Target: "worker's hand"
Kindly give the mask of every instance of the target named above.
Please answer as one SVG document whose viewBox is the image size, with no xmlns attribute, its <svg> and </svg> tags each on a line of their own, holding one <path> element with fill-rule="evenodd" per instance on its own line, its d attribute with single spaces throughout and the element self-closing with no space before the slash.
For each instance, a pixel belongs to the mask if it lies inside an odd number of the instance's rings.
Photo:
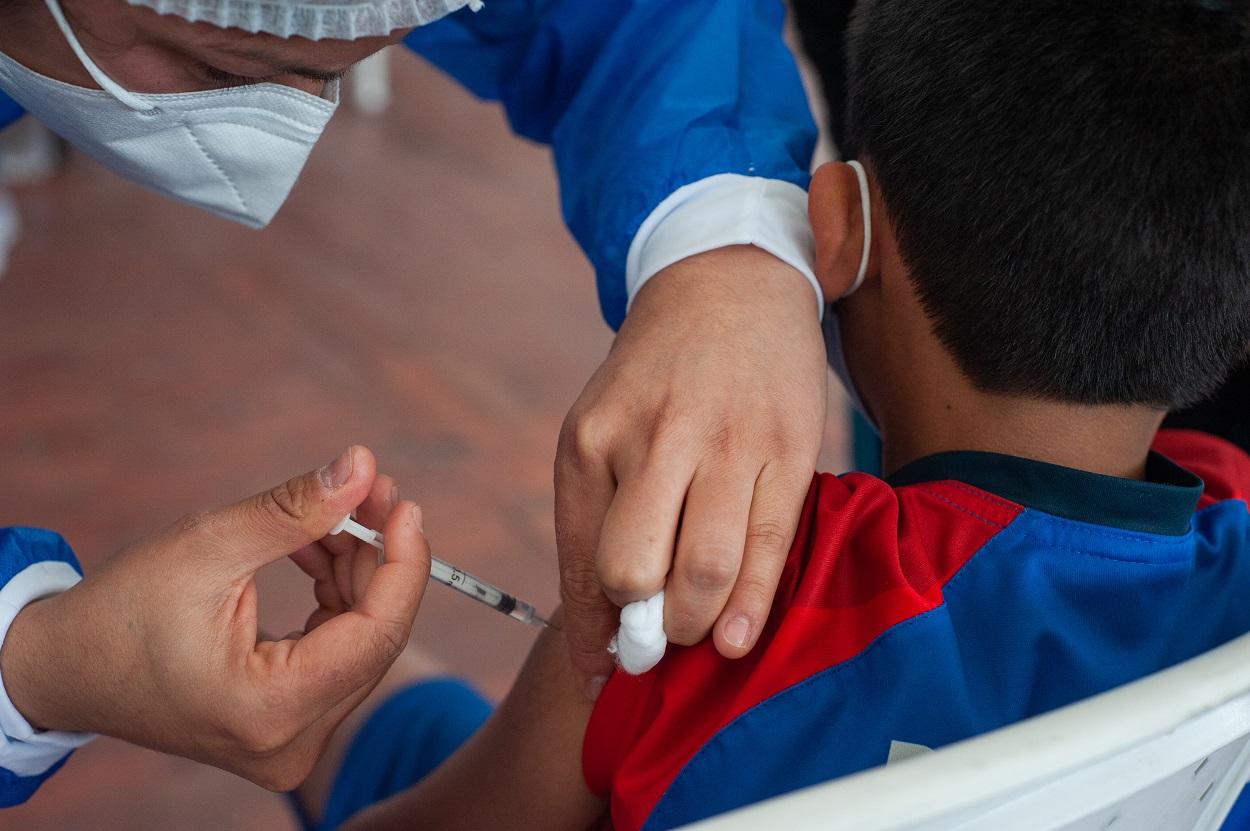
<svg viewBox="0 0 1250 831">
<path fill-rule="evenodd" d="M 801 274 L 758 248 L 737 246 L 687 258 L 656 275 L 640 291 L 607 359 L 592 378 L 564 422 L 556 463 L 556 524 L 566 625 L 574 665 L 588 695 L 594 698 L 612 667 L 605 646 L 618 621 L 618 606 L 665 591 L 665 629 L 671 642 L 689 645 L 712 633 L 717 650 L 730 658 L 750 652 L 766 620 L 817 460 L 825 415 L 827 368 L 813 290 Z"/>
<path fill-rule="evenodd" d="M 357 446 L 329 465 L 229 507 L 188 517 L 170 528 L 119 553 L 101 569 L 64 594 L 27 606 L 14 622 L 1 654 L 3 680 L 17 709 L 37 728 L 102 733 L 225 768 L 272 789 L 290 789 L 305 779 L 337 724 L 369 693 L 406 644 L 429 572 L 429 551 L 422 535 L 420 510 L 410 502 L 398 502 L 391 479 L 376 475 L 372 453 Z M 290 554 L 313 578 L 317 608 L 303 631 L 272 641 L 257 633 L 257 570 Z M 357 506 L 360 519 L 386 535 L 386 562 L 378 567 L 375 549 L 344 536 L 325 537 L 334 524 Z"/>
</svg>

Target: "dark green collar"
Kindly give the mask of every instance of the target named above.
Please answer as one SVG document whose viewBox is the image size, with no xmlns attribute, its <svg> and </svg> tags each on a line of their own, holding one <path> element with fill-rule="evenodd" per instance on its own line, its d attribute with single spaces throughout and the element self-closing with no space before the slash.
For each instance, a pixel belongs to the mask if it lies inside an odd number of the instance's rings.
<svg viewBox="0 0 1250 831">
<path fill-rule="evenodd" d="M 1168 535 L 1185 535 L 1204 486 L 1200 478 L 1152 450 L 1147 459 L 1145 482 L 1102 475 L 1019 457 L 986 452 L 960 451 L 939 453 L 912 461 L 886 479 L 894 487 L 949 479 L 963 482 L 1033 509 L 1074 520 L 1135 531 Z"/>
</svg>

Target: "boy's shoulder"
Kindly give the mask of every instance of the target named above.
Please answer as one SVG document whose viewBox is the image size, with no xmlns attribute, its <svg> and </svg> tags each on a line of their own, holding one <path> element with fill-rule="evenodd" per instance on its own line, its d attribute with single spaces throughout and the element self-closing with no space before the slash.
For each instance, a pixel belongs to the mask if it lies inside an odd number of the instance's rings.
<svg viewBox="0 0 1250 831">
<path fill-rule="evenodd" d="M 662 665 L 637 679 L 618 674 L 605 689 L 586 733 L 582 766 L 592 790 L 610 795 L 617 828 L 664 827 L 887 761 L 892 741 L 938 746 L 994 727 L 1152 671 L 1155 667 L 1065 644 L 1052 655 L 1022 654 L 1022 646 L 1103 626 L 1098 593 L 1150 574 L 1150 590 L 1165 613 L 1156 616 L 1164 627 L 1190 598 L 1194 511 L 1250 493 L 1250 459 L 1231 445 L 1203 434 L 1178 431 L 1161 434 L 1151 472 L 1158 482 L 1132 483 L 990 454 L 941 454 L 891 482 L 861 473 L 814 478 L 768 624 L 754 652 L 739 661 L 722 660 L 709 643 L 671 650 Z M 1249 622 L 1229 619 L 1189 638 L 1187 649 L 1201 651 Z M 1049 613 L 1057 594 L 1090 600 L 1069 615 Z M 1102 675 L 1067 683 L 1085 658 L 1107 664 Z M 1147 614 L 1133 636 L 1146 649 L 1161 635 Z M 1244 504 L 1209 520 L 1248 523 Z M 1106 523 L 1087 504 L 1105 502 Z M 1032 677 L 1040 670 L 1053 677 L 1040 682 Z M 1240 541 L 1250 548 L 1250 531 Z"/>
<path fill-rule="evenodd" d="M 896 487 L 875 476 L 854 471 L 840 476 L 817 473 L 810 488 L 769 620 L 754 651 L 738 661 L 724 661 L 708 641 L 689 648 L 670 645 L 665 660 L 651 672 L 635 677 L 618 672 L 604 689 L 588 727 L 583 750 L 583 769 L 592 791 L 612 794 L 613 821 L 616 828 L 642 828 L 674 779 L 716 733 L 765 702 L 826 669 L 852 660 L 885 632 L 936 607 L 942 600 L 942 586 L 971 556 L 1019 514 L 1019 506 L 954 480 Z M 821 648 L 811 648 L 814 638 L 821 637 Z"/>
</svg>

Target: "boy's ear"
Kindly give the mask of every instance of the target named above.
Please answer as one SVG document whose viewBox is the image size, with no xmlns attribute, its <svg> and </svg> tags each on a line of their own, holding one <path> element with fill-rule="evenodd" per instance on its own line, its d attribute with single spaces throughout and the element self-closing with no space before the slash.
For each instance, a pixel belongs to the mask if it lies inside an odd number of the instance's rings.
<svg viewBox="0 0 1250 831">
<path fill-rule="evenodd" d="M 809 187 L 809 217 L 814 234 L 816 259 L 815 274 L 827 300 L 832 302 L 844 296 L 850 289 L 858 273 L 864 240 L 861 202 L 858 179 L 854 170 L 844 162 L 829 162 L 816 169 Z"/>
</svg>

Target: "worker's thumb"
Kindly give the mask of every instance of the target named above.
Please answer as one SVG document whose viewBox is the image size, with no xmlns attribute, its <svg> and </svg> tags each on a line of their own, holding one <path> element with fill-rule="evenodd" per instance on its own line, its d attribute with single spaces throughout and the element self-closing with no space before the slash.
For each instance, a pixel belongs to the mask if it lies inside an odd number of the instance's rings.
<svg viewBox="0 0 1250 831">
<path fill-rule="evenodd" d="M 376 463 L 372 453 L 366 447 L 352 446 L 336 459 L 321 468 L 301 475 L 222 510 L 217 522 L 206 523 L 213 534 L 215 544 L 223 554 L 247 573 L 286 556 L 321 538 L 367 497 L 376 475 Z"/>
</svg>

